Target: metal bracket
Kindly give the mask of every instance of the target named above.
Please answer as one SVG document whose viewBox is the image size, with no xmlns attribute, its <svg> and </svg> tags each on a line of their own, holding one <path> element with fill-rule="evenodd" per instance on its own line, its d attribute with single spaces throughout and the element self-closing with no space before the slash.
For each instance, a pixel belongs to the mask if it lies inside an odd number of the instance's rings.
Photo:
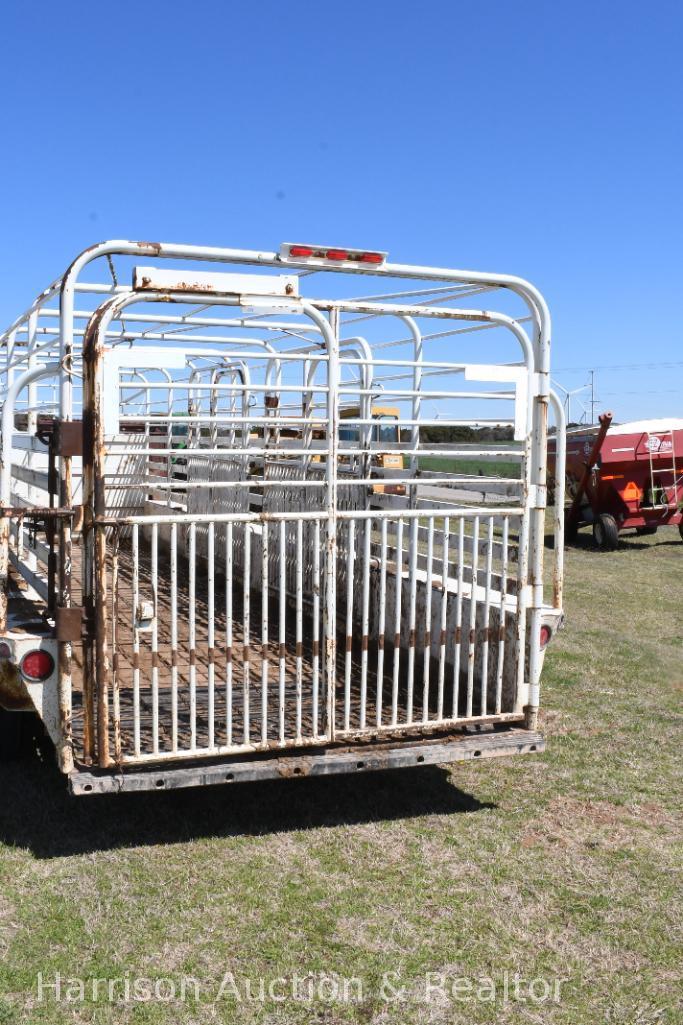
<svg viewBox="0 0 683 1025">
<path fill-rule="evenodd" d="M 546 486 L 536 485 L 529 485 L 529 504 L 531 509 L 545 509 L 547 506 L 547 490 Z"/>
<path fill-rule="evenodd" d="M 55 441 L 56 453 L 63 457 L 82 457 L 83 453 L 83 426 L 81 421 L 60 421 L 56 422 Z"/>
<path fill-rule="evenodd" d="M 64 607 L 58 606 L 55 613 L 55 633 L 57 640 L 65 642 L 75 642 L 80 641 L 82 637 L 85 620 L 83 607 Z"/>
</svg>

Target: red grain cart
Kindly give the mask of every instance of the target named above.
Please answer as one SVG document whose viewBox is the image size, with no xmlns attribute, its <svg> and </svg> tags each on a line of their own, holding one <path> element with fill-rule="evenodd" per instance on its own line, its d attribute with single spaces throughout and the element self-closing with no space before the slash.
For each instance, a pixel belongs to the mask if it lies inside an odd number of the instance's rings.
<svg viewBox="0 0 683 1025">
<path fill-rule="evenodd" d="M 677 525 L 683 539 L 683 419 L 663 418 L 611 425 L 611 414 L 603 414 L 599 426 L 573 429 L 567 433 L 566 473 L 568 495 L 572 500 L 565 517 L 567 538 L 572 540 L 581 526 L 591 525 L 596 546 L 605 549 L 616 549 L 620 531 L 631 528 L 639 534 L 654 534 L 660 526 Z M 555 438 L 549 438 L 548 477 L 554 474 L 555 454 Z"/>
</svg>

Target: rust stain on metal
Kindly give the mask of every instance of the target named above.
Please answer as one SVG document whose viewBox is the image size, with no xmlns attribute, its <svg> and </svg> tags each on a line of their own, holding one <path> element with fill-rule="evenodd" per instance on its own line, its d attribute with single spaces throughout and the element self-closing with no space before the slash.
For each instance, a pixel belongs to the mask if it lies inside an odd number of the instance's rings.
<svg viewBox="0 0 683 1025">
<path fill-rule="evenodd" d="M 286 778 L 292 778 L 300 776 L 308 776 L 311 770 L 311 758 L 298 758 L 294 759 L 278 759 L 278 772 L 281 777 Z"/>
<path fill-rule="evenodd" d="M 135 244 L 142 250 L 148 251 L 150 255 L 160 255 L 162 251 L 162 245 L 160 242 L 146 241 L 140 241 Z"/>
</svg>

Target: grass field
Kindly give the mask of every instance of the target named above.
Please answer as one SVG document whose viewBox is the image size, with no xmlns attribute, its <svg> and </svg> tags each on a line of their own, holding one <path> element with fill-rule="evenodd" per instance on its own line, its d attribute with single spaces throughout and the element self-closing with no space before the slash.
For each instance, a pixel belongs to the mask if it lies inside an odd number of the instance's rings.
<svg viewBox="0 0 683 1025">
<path fill-rule="evenodd" d="M 365 776 L 107 799 L 69 799 L 57 772 L 39 762 L 0 767 L 0 1023 L 312 1023 L 559 1025 L 672 1025 L 683 1021 L 681 998 L 681 704 L 683 673 L 683 548 L 674 529 L 651 538 L 625 539 L 616 553 L 596 554 L 587 540 L 567 551 L 566 628 L 547 655 L 542 698 L 548 749 L 544 756 Z M 126 979 L 140 987 L 128 1003 L 110 1004 L 90 979 Z M 62 1000 L 38 992 L 37 972 L 49 983 L 61 972 Z M 440 974 L 459 981 L 455 993 L 439 989 Z M 309 972 L 315 979 L 312 1002 L 305 986 L 292 987 Z M 87 982 L 84 1001 L 68 979 Z M 260 999 L 259 976 L 272 988 Z M 124 997 L 123 983 L 114 985 L 114 997 Z"/>
<path fill-rule="evenodd" d="M 486 461 L 474 459 L 455 459 L 450 457 L 432 456 L 421 456 L 419 459 L 420 469 L 447 473 L 475 475 L 498 476 L 519 479 L 520 475 L 520 463 L 516 462 L 488 460 Z"/>
</svg>

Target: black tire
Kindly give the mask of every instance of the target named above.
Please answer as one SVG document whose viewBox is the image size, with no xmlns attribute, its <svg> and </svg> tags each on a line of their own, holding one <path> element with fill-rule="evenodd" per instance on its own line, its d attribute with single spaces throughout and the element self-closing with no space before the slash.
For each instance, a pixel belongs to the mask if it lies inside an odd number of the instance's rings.
<svg viewBox="0 0 683 1025">
<path fill-rule="evenodd" d="M 683 521 L 679 523 L 678 527 L 679 533 L 681 537 L 681 540 L 683 540 Z"/>
<path fill-rule="evenodd" d="M 643 526 L 639 527 L 636 527 L 636 534 L 639 536 L 648 536 L 655 535 L 658 529 L 657 526 Z"/>
<path fill-rule="evenodd" d="M 593 524 L 593 536 L 596 546 L 602 550 L 615 550 L 618 546 L 618 537 L 619 533 L 617 523 L 614 517 L 609 514 L 600 514 Z"/>
</svg>

